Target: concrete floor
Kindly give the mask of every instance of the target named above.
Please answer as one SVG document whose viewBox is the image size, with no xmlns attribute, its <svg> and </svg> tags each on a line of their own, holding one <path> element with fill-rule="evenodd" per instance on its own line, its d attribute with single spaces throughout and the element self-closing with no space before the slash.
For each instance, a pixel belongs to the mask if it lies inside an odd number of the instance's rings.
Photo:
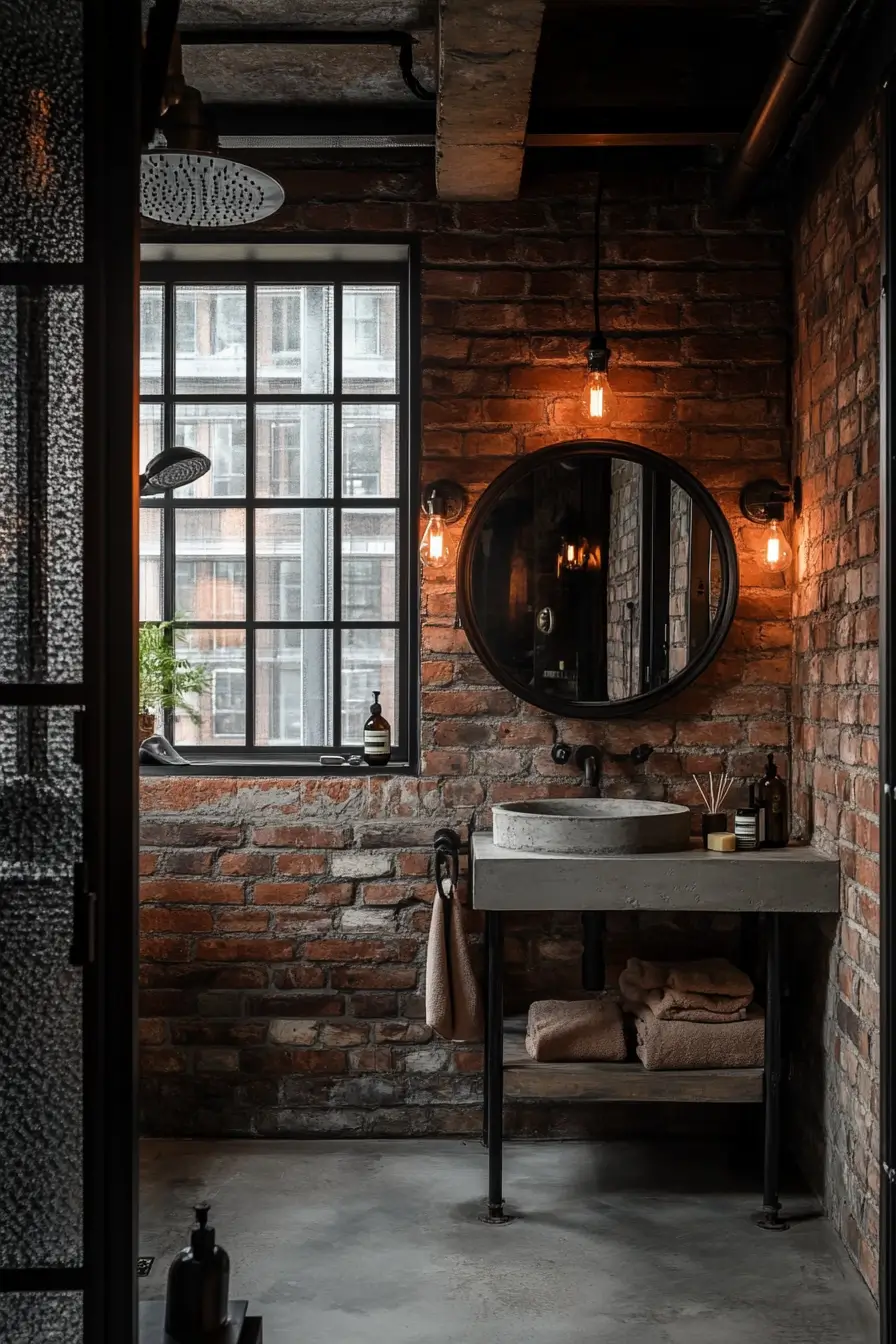
<svg viewBox="0 0 896 1344">
<path fill-rule="evenodd" d="M 506 1160 L 507 1208 L 522 1215 L 507 1227 L 486 1227 L 476 1220 L 485 1186 L 486 1154 L 473 1142 L 423 1140 L 361 1141 L 146 1141 L 142 1151 L 140 1253 L 158 1257 L 140 1297 L 163 1298 L 169 1258 L 186 1242 L 193 1201 L 209 1199 L 219 1236 L 231 1255 L 231 1297 L 249 1297 L 251 1310 L 263 1315 L 266 1344 L 660 1344 L 875 1344 L 879 1330 L 872 1300 L 827 1222 L 806 1197 L 787 1198 L 786 1210 L 795 1220 L 789 1232 L 759 1231 L 751 1220 L 758 1203 L 752 1181 L 729 1168 L 723 1151 L 707 1145 L 663 1145 L 635 1142 L 508 1145 Z"/>
</svg>

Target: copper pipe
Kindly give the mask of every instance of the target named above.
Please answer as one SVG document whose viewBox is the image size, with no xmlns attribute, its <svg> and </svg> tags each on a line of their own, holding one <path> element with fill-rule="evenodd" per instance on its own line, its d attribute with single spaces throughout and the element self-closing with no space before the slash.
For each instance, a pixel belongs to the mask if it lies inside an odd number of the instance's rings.
<svg viewBox="0 0 896 1344">
<path fill-rule="evenodd" d="M 798 101 L 829 42 L 838 22 L 851 7 L 842 0 L 807 0 L 801 19 L 782 59 L 772 76 L 741 138 L 728 169 L 723 191 L 725 202 L 729 209 L 735 209 L 743 203 L 755 181 L 773 154 Z"/>
</svg>

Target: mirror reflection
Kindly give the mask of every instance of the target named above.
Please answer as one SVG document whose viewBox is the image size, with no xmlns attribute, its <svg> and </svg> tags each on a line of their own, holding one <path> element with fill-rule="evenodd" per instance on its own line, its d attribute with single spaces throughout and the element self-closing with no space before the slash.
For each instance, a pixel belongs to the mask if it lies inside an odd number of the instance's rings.
<svg viewBox="0 0 896 1344">
<path fill-rule="evenodd" d="M 594 711 L 658 691 L 700 663 L 719 641 L 723 605 L 727 627 L 732 607 L 733 551 L 729 532 L 715 505 L 694 479 L 652 452 L 596 445 L 568 445 L 565 453 L 551 448 L 510 469 L 484 496 L 471 519 L 462 564 L 461 586 L 464 624 L 476 651 L 501 681 L 535 703 L 574 713 L 576 707 Z"/>
</svg>

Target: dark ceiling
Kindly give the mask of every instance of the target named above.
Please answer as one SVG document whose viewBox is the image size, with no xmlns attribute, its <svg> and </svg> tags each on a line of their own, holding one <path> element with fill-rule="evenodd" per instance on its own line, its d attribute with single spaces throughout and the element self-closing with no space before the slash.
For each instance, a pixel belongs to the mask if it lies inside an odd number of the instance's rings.
<svg viewBox="0 0 896 1344">
<path fill-rule="evenodd" d="M 529 133 L 637 132 L 645 135 L 679 130 L 728 139 L 744 127 L 788 29 L 792 4 L 770 0 L 547 0 L 534 74 L 528 126 Z M 435 128 L 435 104 L 416 98 L 400 75 L 397 47 L 385 45 L 311 45 L 261 41 L 264 27 L 364 31 L 405 30 L 414 37 L 414 74 L 429 91 L 437 88 L 436 5 L 428 0 L 334 0 L 299 3 L 294 0 L 181 0 L 184 75 L 216 109 L 222 134 L 431 134 Z M 232 42 L 238 31 L 247 41 Z M 231 42 L 214 42 L 219 33 Z"/>
</svg>

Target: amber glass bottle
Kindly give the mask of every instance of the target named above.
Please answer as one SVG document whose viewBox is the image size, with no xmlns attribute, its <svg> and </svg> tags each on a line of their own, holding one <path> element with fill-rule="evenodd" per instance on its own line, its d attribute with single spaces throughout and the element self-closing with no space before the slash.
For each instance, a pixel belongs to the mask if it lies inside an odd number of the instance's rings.
<svg viewBox="0 0 896 1344">
<path fill-rule="evenodd" d="M 786 783 L 779 777 L 772 753 L 768 753 L 764 777 L 759 783 L 757 791 L 757 800 L 759 807 L 763 809 L 765 814 L 765 828 L 764 847 L 783 847 L 788 844 L 789 836 L 788 805 L 788 792 Z"/>
<path fill-rule="evenodd" d="M 379 701 L 380 692 L 376 690 L 373 694 L 373 702 L 370 707 L 370 715 L 364 725 L 363 734 L 363 759 L 369 766 L 380 767 L 388 764 L 391 756 L 391 726 L 384 716 Z"/>
</svg>

